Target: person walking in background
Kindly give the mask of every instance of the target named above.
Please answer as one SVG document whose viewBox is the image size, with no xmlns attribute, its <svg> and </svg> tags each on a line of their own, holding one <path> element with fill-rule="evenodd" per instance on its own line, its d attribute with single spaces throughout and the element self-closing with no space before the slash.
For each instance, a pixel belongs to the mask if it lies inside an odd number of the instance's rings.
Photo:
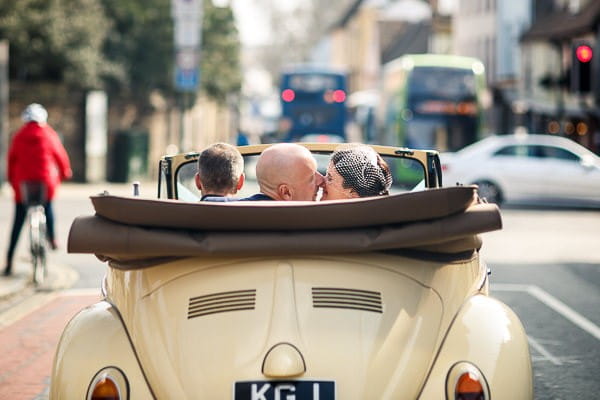
<svg viewBox="0 0 600 400">
<path fill-rule="evenodd" d="M 198 161 L 198 171 L 195 177 L 195 181 L 197 188 L 201 191 L 202 195 L 201 200 L 206 201 L 221 202 L 236 201 L 233 197 L 242 187 L 244 183 L 244 161 L 242 156 L 235 146 L 225 143 L 217 143 L 210 146 L 201 152 Z"/>
<path fill-rule="evenodd" d="M 54 197 L 56 188 L 62 180 L 70 179 L 72 175 L 69 158 L 56 132 L 47 122 L 48 113 L 44 107 L 39 104 L 34 103 L 27 106 L 21 116 L 25 124 L 14 134 L 8 153 L 8 180 L 14 190 L 15 209 L 14 218 L 7 255 L 7 261 L 4 271 L 4 275 L 11 275 L 13 256 L 25 218 L 27 210 L 22 185 L 27 182 L 38 182 L 44 186 L 44 206 L 47 223 L 47 236 L 51 248 L 56 250 L 57 246 L 54 229 L 54 220 L 51 201 Z"/>
</svg>

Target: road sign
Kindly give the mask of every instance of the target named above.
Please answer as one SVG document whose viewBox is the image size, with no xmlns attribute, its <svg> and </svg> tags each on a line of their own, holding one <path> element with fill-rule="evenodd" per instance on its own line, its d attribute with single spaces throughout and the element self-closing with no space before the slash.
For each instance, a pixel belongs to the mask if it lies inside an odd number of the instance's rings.
<svg viewBox="0 0 600 400">
<path fill-rule="evenodd" d="M 195 92 L 198 88 L 200 74 L 199 65 L 199 57 L 201 37 L 203 0 L 171 0 L 172 10 L 172 14 L 174 21 L 174 42 L 176 49 L 174 83 L 177 90 L 182 91 Z"/>
<path fill-rule="evenodd" d="M 175 86 L 178 90 L 182 91 L 195 92 L 198 88 L 200 77 L 200 73 L 198 68 L 190 69 L 182 69 L 176 66 L 175 73 Z"/>
<path fill-rule="evenodd" d="M 200 38 L 201 24 L 199 20 L 195 18 L 183 17 L 175 19 L 174 29 L 175 39 L 175 47 L 195 47 L 199 46 L 200 42 Z"/>
</svg>

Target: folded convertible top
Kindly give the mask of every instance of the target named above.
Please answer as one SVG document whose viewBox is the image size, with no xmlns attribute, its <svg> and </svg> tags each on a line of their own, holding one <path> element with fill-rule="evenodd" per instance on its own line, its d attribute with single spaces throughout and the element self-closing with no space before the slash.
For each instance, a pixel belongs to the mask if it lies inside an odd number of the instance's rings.
<svg viewBox="0 0 600 400">
<path fill-rule="evenodd" d="M 476 201 L 475 186 L 458 186 L 386 196 L 349 200 L 318 202 L 307 201 L 299 202 L 248 201 L 232 202 L 187 202 L 176 200 L 157 200 L 106 195 L 92 196 L 92 201 L 97 215 L 118 223 L 147 227 L 176 228 L 222 231 L 306 230 L 319 229 L 334 229 L 373 226 L 436 219 L 463 211 Z"/>
<path fill-rule="evenodd" d="M 103 195 L 92 198 L 96 212 L 95 216 L 79 217 L 72 223 L 67 250 L 73 253 L 92 253 L 111 261 L 111 266 L 125 269 L 138 268 L 156 263 L 146 261 L 168 258 L 208 255 L 260 255 L 352 253 L 374 251 L 410 250 L 416 252 L 444 254 L 464 254 L 478 250 L 482 244 L 477 234 L 501 228 L 501 217 L 496 204 L 477 204 L 475 186 L 434 189 L 395 195 L 347 201 L 323 202 L 271 202 L 190 203 L 170 200 L 154 200 Z"/>
</svg>

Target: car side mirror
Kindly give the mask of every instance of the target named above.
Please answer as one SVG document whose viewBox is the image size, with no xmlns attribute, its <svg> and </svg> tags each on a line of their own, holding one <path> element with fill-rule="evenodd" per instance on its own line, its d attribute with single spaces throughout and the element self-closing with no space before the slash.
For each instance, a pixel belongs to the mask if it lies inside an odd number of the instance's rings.
<svg viewBox="0 0 600 400">
<path fill-rule="evenodd" d="M 589 171 L 600 168 L 597 164 L 595 164 L 593 160 L 591 158 L 585 157 L 581 159 L 580 164 L 586 171 Z"/>
</svg>

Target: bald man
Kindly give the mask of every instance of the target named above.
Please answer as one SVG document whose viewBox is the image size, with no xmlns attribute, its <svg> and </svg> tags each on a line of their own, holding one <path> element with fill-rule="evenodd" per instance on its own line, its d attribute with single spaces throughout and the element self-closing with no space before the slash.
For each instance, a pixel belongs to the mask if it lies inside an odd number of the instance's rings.
<svg viewBox="0 0 600 400">
<path fill-rule="evenodd" d="M 317 170 L 317 163 L 308 149 L 297 144 L 287 143 L 280 143 L 271 146 L 264 150 L 257 161 L 256 172 L 260 193 L 240 200 L 247 200 L 254 201 L 258 200 L 301 201 L 315 201 L 319 188 L 324 184 L 324 178 Z"/>
</svg>

